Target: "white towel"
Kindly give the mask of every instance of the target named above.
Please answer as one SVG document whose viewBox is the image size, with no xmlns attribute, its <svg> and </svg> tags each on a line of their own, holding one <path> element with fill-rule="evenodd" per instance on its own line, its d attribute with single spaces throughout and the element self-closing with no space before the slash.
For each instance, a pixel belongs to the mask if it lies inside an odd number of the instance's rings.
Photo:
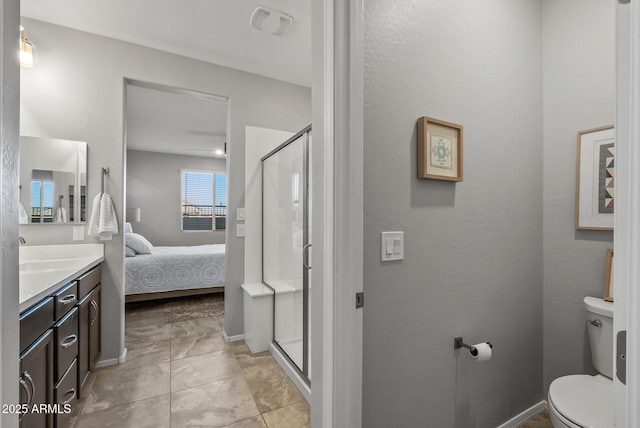
<svg viewBox="0 0 640 428">
<path fill-rule="evenodd" d="M 88 235 L 95 236 L 107 237 L 118 233 L 118 222 L 114 206 L 110 195 L 106 193 L 96 195 L 93 201 L 93 207 L 89 224 Z"/>
<path fill-rule="evenodd" d="M 19 202 L 19 224 L 28 224 L 29 222 L 29 218 L 26 210 L 23 204 Z"/>
<path fill-rule="evenodd" d="M 57 223 L 67 223 L 68 219 L 67 218 L 67 212 L 65 208 L 64 207 L 60 207 L 56 209 L 56 213 L 54 218 L 54 222 Z"/>
</svg>

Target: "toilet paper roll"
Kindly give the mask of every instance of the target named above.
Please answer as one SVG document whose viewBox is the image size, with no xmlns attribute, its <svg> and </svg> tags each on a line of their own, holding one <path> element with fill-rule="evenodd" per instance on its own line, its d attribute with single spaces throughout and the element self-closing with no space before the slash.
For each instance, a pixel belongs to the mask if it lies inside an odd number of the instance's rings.
<svg viewBox="0 0 640 428">
<path fill-rule="evenodd" d="M 474 353 L 472 349 L 470 352 L 473 358 L 477 361 L 485 361 L 490 359 L 492 355 L 492 347 L 488 344 L 483 342 L 473 345 L 475 351 Z"/>
</svg>

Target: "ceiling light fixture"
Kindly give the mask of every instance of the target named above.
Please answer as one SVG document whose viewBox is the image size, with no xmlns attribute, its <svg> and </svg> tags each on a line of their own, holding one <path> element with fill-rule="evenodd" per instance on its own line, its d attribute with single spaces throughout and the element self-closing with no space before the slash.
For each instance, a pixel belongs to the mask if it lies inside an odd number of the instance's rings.
<svg viewBox="0 0 640 428">
<path fill-rule="evenodd" d="M 258 6 L 251 15 L 250 22 L 251 28 L 261 31 L 267 32 L 271 34 L 281 36 L 287 33 L 291 29 L 293 22 L 293 17 L 277 10 L 268 8 L 262 6 Z"/>
<path fill-rule="evenodd" d="M 35 47 L 26 37 L 26 32 L 23 26 L 21 24 L 20 29 L 20 42 L 19 47 L 20 61 L 20 65 L 25 68 L 32 68 L 36 66 L 36 51 Z"/>
</svg>

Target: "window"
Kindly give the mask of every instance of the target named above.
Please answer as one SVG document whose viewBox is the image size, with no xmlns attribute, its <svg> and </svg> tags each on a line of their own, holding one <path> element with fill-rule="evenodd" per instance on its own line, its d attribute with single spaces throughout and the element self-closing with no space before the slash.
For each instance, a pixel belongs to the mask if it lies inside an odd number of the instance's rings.
<svg viewBox="0 0 640 428">
<path fill-rule="evenodd" d="M 227 202 L 227 179 L 226 174 L 217 172 L 189 170 L 181 170 L 182 184 L 182 231 L 197 231 L 224 230 L 226 226 Z"/>
<path fill-rule="evenodd" d="M 32 197 L 31 204 L 31 223 L 49 223 L 53 222 L 53 193 L 54 195 L 53 182 L 49 177 L 38 177 L 35 173 L 40 171 L 34 170 L 34 176 L 31 185 L 31 193 Z"/>
</svg>

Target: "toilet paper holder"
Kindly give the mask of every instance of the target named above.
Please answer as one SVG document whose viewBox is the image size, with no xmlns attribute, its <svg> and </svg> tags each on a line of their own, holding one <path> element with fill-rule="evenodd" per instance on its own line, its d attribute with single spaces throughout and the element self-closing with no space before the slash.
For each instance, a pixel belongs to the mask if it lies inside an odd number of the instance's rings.
<svg viewBox="0 0 640 428">
<path fill-rule="evenodd" d="M 471 355 L 473 356 L 477 356 L 478 352 L 476 348 L 473 346 L 467 344 L 463 342 L 463 337 L 455 337 L 454 340 L 454 349 L 465 348 L 469 349 Z M 490 348 L 493 348 L 493 345 L 489 342 L 484 342 L 488 344 Z"/>
</svg>

